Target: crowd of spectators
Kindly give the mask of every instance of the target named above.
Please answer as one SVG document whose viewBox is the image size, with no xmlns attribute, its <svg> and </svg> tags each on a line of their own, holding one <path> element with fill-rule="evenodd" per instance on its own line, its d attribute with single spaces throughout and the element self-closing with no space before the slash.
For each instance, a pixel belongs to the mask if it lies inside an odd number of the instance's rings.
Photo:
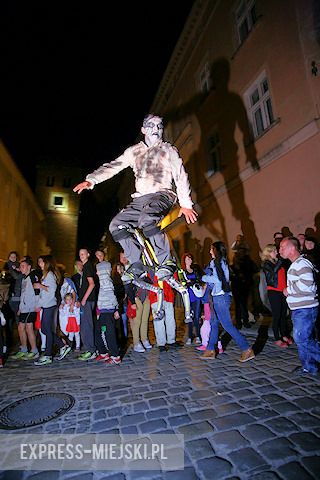
<svg viewBox="0 0 320 480">
<path fill-rule="evenodd" d="M 316 238 L 299 233 L 296 238 L 291 236 L 284 238 L 280 231 L 273 234 L 273 240 L 262 249 L 261 262 L 255 262 L 250 256 L 250 245 L 242 234 L 237 236 L 230 249 L 232 259 L 229 263 L 226 245 L 220 241 L 212 243 L 210 249 L 211 260 L 208 265 L 201 266 L 195 262 L 193 253 L 187 251 L 182 257 L 177 279 L 188 288 L 192 317 L 186 328 L 185 343 L 176 340 L 175 293 L 167 281 L 163 281 L 164 299 L 164 318 L 153 323 L 156 345 L 160 352 L 184 346 L 195 346 L 203 360 L 211 360 L 224 351 L 225 346 L 221 343 L 221 334 L 226 331 L 241 350 L 240 361 L 245 362 L 255 358 L 254 350 L 240 330 L 249 328 L 262 315 L 271 315 L 274 345 L 285 350 L 296 341 L 301 359 L 306 357 L 306 344 L 312 342 L 315 362 L 320 361 L 319 344 L 319 320 L 316 291 L 319 287 L 320 247 Z M 98 361 L 119 366 L 128 347 L 128 339 L 131 333 L 133 352 L 144 353 L 153 347 L 149 339 L 149 319 L 155 311 L 157 304 L 157 293 L 121 281 L 129 265 L 124 253 L 120 252 L 118 261 L 112 265 L 106 260 L 104 251 L 98 249 L 92 259 L 88 248 L 81 248 L 75 264 L 75 273 L 71 276 L 66 275 L 51 255 L 39 256 L 35 264 L 28 255 L 19 259 L 18 252 L 10 252 L 2 273 L 9 287 L 6 299 L 2 294 L 1 310 L 1 328 L 6 335 L 0 334 L 0 367 L 9 354 L 13 360 L 33 360 L 35 366 L 49 365 L 53 360 L 62 361 L 74 349 L 80 361 Z M 293 287 L 288 278 L 293 272 L 291 265 L 300 258 L 311 268 L 313 287 L 308 283 L 313 301 L 306 306 L 301 304 L 298 308 L 313 308 L 314 322 L 308 336 L 304 335 L 304 350 L 301 354 L 301 327 L 296 329 L 292 317 L 297 317 Z M 317 369 L 314 363 L 305 364 L 301 361 L 304 372 L 314 374 Z M 158 278 L 150 273 L 149 282 L 158 287 Z M 293 245 L 294 251 L 287 252 L 283 246 Z M 14 341 L 18 333 L 19 349 Z"/>
</svg>

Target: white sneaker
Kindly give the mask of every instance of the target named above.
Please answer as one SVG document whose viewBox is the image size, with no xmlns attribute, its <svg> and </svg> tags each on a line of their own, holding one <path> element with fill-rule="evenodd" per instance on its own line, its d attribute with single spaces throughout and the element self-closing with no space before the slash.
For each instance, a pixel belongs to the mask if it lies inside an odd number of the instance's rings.
<svg viewBox="0 0 320 480">
<path fill-rule="evenodd" d="M 71 351 L 71 347 L 67 345 L 63 346 L 65 347 L 60 348 L 60 350 L 59 354 L 56 358 L 56 360 L 60 361 Z"/>
<path fill-rule="evenodd" d="M 140 342 L 136 344 L 135 344 L 133 348 L 134 351 L 140 353 L 146 352 L 145 351 L 145 349 L 141 343 Z"/>
<path fill-rule="evenodd" d="M 191 346 L 192 345 L 192 341 L 191 338 L 188 338 L 186 342 L 187 347 L 188 346 Z"/>
<path fill-rule="evenodd" d="M 196 337 L 195 342 L 196 345 L 200 345 L 201 343 L 201 341 L 199 337 Z"/>
<path fill-rule="evenodd" d="M 148 339 L 142 342 L 144 348 L 147 349 L 151 349 L 152 347 L 152 346 L 149 341 Z"/>
<path fill-rule="evenodd" d="M 44 356 L 44 355 L 39 358 L 39 359 L 34 362 L 34 365 L 39 366 L 47 365 L 52 363 L 52 359 L 51 356 Z"/>
</svg>

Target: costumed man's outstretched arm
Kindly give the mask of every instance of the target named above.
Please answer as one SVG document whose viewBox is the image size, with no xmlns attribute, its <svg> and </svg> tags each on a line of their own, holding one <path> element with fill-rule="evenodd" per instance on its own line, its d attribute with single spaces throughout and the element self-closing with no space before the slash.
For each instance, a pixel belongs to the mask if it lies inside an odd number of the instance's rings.
<svg viewBox="0 0 320 480">
<path fill-rule="evenodd" d="M 84 190 L 89 189 L 93 189 L 95 185 L 111 178 L 126 168 L 131 166 L 133 157 L 131 152 L 132 148 L 128 148 L 123 154 L 114 160 L 108 163 L 103 164 L 97 169 L 91 173 L 87 175 L 86 180 L 80 183 L 73 188 L 73 192 L 80 194 Z"/>
<path fill-rule="evenodd" d="M 73 189 L 74 192 L 80 194 L 83 190 L 87 189 L 91 189 L 92 183 L 88 181 L 84 181 L 75 186 Z"/>
</svg>

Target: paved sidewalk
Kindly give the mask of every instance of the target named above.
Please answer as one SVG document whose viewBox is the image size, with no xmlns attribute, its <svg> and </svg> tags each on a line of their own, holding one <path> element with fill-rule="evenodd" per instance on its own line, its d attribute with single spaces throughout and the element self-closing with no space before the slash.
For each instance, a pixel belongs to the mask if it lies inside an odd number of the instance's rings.
<svg viewBox="0 0 320 480">
<path fill-rule="evenodd" d="M 6 366 L 1 372 L 0 409 L 17 400 L 36 393 L 51 392 L 64 392 L 72 394 L 76 400 L 75 406 L 64 415 L 43 425 L 15 432 L 42 433 L 183 433 L 185 441 L 185 471 L 165 472 L 158 471 L 104 472 L 0 472 L 0 480 L 47 480 L 64 479 L 83 480 L 104 479 L 113 480 L 154 479 L 176 480 L 205 479 L 241 479 L 259 480 L 286 479 L 299 480 L 320 478 L 320 378 L 296 377 L 290 373 L 299 363 L 295 345 L 283 351 L 273 345 L 272 338 L 266 341 L 267 325 L 257 323 L 252 328 L 242 330 L 253 345 L 259 336 L 256 347 L 261 351 L 254 360 L 243 364 L 238 362 L 240 352 L 232 340 L 228 345 L 226 352 L 214 360 L 204 362 L 193 346 L 160 353 L 157 347 L 143 354 L 128 351 L 121 366 L 109 366 L 93 361 L 86 363 L 79 362 L 73 353 L 62 362 L 56 362 L 46 367 L 36 367 L 27 362 L 9 360 Z M 185 325 L 180 324 L 180 335 Z"/>
</svg>

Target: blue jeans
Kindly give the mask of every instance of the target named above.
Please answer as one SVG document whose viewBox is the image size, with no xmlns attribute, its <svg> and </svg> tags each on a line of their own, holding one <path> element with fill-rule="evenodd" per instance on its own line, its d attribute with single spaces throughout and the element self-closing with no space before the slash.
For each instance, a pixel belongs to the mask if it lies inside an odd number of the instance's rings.
<svg viewBox="0 0 320 480">
<path fill-rule="evenodd" d="M 123 313 L 121 313 L 121 318 L 123 329 L 123 333 L 125 338 L 129 337 L 128 336 L 128 324 L 127 309 L 127 305 L 128 304 L 124 303 L 123 308 Z"/>
<path fill-rule="evenodd" d="M 42 313 L 41 325 L 41 329 L 42 333 L 46 336 L 46 348 L 44 354 L 46 356 L 52 356 L 53 345 L 56 344 L 60 350 L 64 345 L 62 340 L 56 333 L 56 327 L 54 323 L 54 316 L 58 306 L 51 306 L 53 307 L 43 308 Z"/>
<path fill-rule="evenodd" d="M 318 311 L 318 307 L 311 308 L 304 308 L 292 310 L 293 336 L 298 348 L 299 357 L 302 363 L 302 367 L 311 373 L 315 373 L 319 370 L 315 362 L 320 362 L 320 345 L 314 340 L 313 335 Z"/>
<path fill-rule="evenodd" d="M 223 295 L 213 296 L 213 314 L 210 321 L 211 325 L 211 329 L 207 350 L 214 350 L 215 346 L 218 342 L 219 330 L 219 324 L 221 324 L 224 329 L 230 335 L 240 348 L 243 351 L 247 350 L 249 347 L 247 340 L 241 335 L 237 328 L 233 325 L 230 314 L 230 308 L 232 297 L 228 293 Z"/>
</svg>

